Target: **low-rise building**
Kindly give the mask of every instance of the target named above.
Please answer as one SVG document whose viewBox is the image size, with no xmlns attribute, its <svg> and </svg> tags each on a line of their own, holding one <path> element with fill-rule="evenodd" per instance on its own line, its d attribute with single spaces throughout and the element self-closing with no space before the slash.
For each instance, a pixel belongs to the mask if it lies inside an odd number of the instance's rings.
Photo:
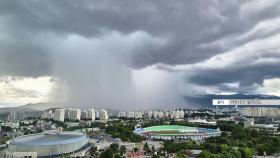
<svg viewBox="0 0 280 158">
<path fill-rule="evenodd" d="M 251 128 L 255 129 L 260 132 L 270 134 L 276 135 L 280 134 L 278 131 L 278 128 L 280 127 L 277 127 L 272 124 L 256 124 L 255 125 L 254 120 L 253 118 L 249 118 L 245 120 L 244 123 L 244 128 Z"/>
<path fill-rule="evenodd" d="M 188 122 L 197 124 L 208 125 L 216 125 L 216 122 L 214 121 L 208 121 L 205 119 L 192 119 L 188 120 Z"/>
</svg>

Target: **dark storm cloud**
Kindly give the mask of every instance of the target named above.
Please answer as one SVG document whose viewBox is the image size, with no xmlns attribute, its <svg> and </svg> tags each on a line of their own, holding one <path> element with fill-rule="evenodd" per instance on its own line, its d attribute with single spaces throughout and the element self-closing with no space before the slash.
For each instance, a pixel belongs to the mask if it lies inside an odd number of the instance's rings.
<svg viewBox="0 0 280 158">
<path fill-rule="evenodd" d="M 7 44 L 4 45 L 0 44 L 1 51 L 0 56 L 0 73 L 1 75 L 18 76 L 31 76 L 36 77 L 40 76 L 49 75 L 51 74 L 51 63 L 49 55 L 46 51 L 41 48 L 36 48 L 36 46 L 34 46 L 22 45 L 22 42 L 19 43 Z"/>
<path fill-rule="evenodd" d="M 168 40 L 164 45 L 148 45 L 134 51 L 132 59 L 131 66 L 141 68 L 155 63 L 178 64 L 193 63 L 210 57 L 220 52 L 218 48 L 209 48 L 205 49 L 196 47 L 202 43 L 206 43 L 225 36 L 234 33 L 248 29 L 252 24 L 240 19 L 238 12 L 241 2 L 237 1 L 228 2 L 218 1 L 183 1 L 179 0 L 175 1 L 137 1 L 83 1 L 78 3 L 75 1 L 38 1 L 2 1 L 0 5 L 1 14 L 12 27 L 13 31 L 18 31 L 22 33 L 27 33 L 34 34 L 42 32 L 51 32 L 62 35 L 73 34 L 77 34 L 87 37 L 97 37 L 112 31 L 117 31 L 126 34 L 140 30 L 159 38 Z"/>
<path fill-rule="evenodd" d="M 223 37 L 246 31 L 260 20 L 270 18 L 278 14 L 277 9 L 275 5 L 267 7 L 263 16 L 255 16 L 261 13 L 248 10 L 245 6 L 243 10 L 240 6 L 245 3 L 241 1 L 233 1 L 229 2 L 219 1 L 205 1 L 201 0 L 195 1 L 170 1 L 166 0 L 162 1 L 107 1 L 84 1 L 77 3 L 77 1 L 35 1 L 0 1 L 0 12 L 2 16 L 8 19 L 7 21 L 12 27 L 14 31 L 35 34 L 39 32 L 53 32 L 57 34 L 78 34 L 87 37 L 97 37 L 112 31 L 117 31 L 125 34 L 140 30 L 150 34 L 167 40 L 167 43 L 163 45 L 148 45 L 135 51 L 131 65 L 139 68 L 157 63 L 176 64 L 181 64 L 192 63 L 206 59 L 221 52 L 221 48 L 217 47 L 213 48 L 204 48 L 198 47 L 198 45 L 216 40 Z"/>
<path fill-rule="evenodd" d="M 218 85 L 222 83 L 229 83 L 240 82 L 241 86 L 249 86 L 254 83 L 262 84 L 264 79 L 269 78 L 271 78 L 280 77 L 279 66 L 280 62 L 277 63 L 272 63 L 268 64 L 268 63 L 256 65 L 248 65 L 240 67 L 241 66 L 236 65 L 235 67 L 226 69 L 205 70 L 199 71 L 195 73 L 189 78 L 189 82 L 191 82 L 200 85 Z"/>
</svg>

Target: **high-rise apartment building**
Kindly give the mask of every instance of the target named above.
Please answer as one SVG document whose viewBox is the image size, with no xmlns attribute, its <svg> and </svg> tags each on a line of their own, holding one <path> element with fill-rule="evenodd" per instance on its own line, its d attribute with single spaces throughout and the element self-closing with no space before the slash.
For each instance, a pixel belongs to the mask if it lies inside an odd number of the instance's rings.
<svg viewBox="0 0 280 158">
<path fill-rule="evenodd" d="M 80 120 L 81 118 L 81 110 L 79 109 L 67 109 L 67 112 L 69 120 Z"/>
<path fill-rule="evenodd" d="M 135 114 L 134 112 L 128 112 L 127 114 L 127 118 L 134 118 Z"/>
<path fill-rule="evenodd" d="M 54 120 L 64 122 L 65 109 L 55 109 L 54 114 Z"/>
<path fill-rule="evenodd" d="M 89 109 L 88 112 L 88 118 L 92 120 L 95 120 L 95 110 L 93 109 Z"/>
<path fill-rule="evenodd" d="M 118 115 L 118 117 L 126 117 L 126 112 L 119 112 Z"/>
<path fill-rule="evenodd" d="M 81 114 L 81 119 L 88 119 L 89 118 L 88 113 L 88 111 L 82 111 Z"/>
<path fill-rule="evenodd" d="M 108 112 L 105 110 L 103 109 L 99 111 L 100 119 L 101 120 L 108 120 Z"/>
<path fill-rule="evenodd" d="M 143 114 L 142 112 L 135 112 L 134 117 L 137 119 L 142 118 Z"/>
</svg>

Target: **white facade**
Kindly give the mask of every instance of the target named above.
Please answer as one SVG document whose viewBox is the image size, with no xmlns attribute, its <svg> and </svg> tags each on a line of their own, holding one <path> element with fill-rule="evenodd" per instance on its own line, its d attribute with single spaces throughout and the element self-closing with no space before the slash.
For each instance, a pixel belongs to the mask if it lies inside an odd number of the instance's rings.
<svg viewBox="0 0 280 158">
<path fill-rule="evenodd" d="M 164 114 L 162 111 L 154 111 L 153 113 L 153 117 L 156 118 L 163 118 Z"/>
<path fill-rule="evenodd" d="M 118 115 L 118 117 L 126 117 L 126 112 L 119 112 Z"/>
<path fill-rule="evenodd" d="M 54 116 L 54 120 L 64 122 L 64 120 L 65 110 L 63 109 L 55 109 Z"/>
<path fill-rule="evenodd" d="M 135 114 L 134 112 L 128 112 L 127 115 L 128 118 L 134 118 Z"/>
<path fill-rule="evenodd" d="M 180 110 L 174 110 L 176 111 L 171 111 L 170 117 L 176 119 L 180 119 L 184 118 L 184 111 Z"/>
<path fill-rule="evenodd" d="M 100 119 L 101 120 L 108 120 L 108 112 L 105 110 L 103 109 L 99 111 Z"/>
<path fill-rule="evenodd" d="M 247 118 L 244 122 L 244 128 L 247 128 L 254 125 L 254 119 L 252 118 Z"/>
<path fill-rule="evenodd" d="M 150 119 L 153 115 L 153 111 L 148 111 L 148 116 Z"/>
<path fill-rule="evenodd" d="M 258 107 L 250 108 L 252 107 L 248 107 L 244 108 L 240 108 L 239 111 L 242 115 L 246 116 L 255 117 L 275 117 L 280 116 L 280 110 L 279 108 L 263 107 Z"/>
<path fill-rule="evenodd" d="M 135 118 L 137 119 L 142 118 L 143 115 L 142 112 L 135 112 Z"/>
<path fill-rule="evenodd" d="M 81 118 L 81 110 L 79 109 L 68 109 L 68 118 L 71 120 L 80 120 Z"/>
<path fill-rule="evenodd" d="M 169 112 L 165 111 L 163 115 L 164 118 L 169 118 Z"/>
<path fill-rule="evenodd" d="M 100 118 L 100 113 L 97 109 L 95 113 L 95 118 Z"/>
<path fill-rule="evenodd" d="M 88 118 L 92 120 L 95 120 L 95 110 L 93 109 L 89 109 L 88 112 Z"/>
<path fill-rule="evenodd" d="M 84 119 L 88 119 L 89 118 L 88 113 L 88 111 L 82 111 L 81 114 L 81 118 Z"/>
<path fill-rule="evenodd" d="M 16 119 L 16 112 L 10 112 L 10 114 L 8 116 L 8 120 L 11 121 L 15 121 Z"/>
<path fill-rule="evenodd" d="M 51 110 L 46 110 L 48 111 L 44 111 L 41 116 L 41 118 L 46 119 L 50 119 L 54 118 L 54 115 Z"/>
<path fill-rule="evenodd" d="M 192 119 L 187 122 L 200 124 L 211 125 L 216 125 L 216 122 L 214 121 L 210 121 L 212 122 L 205 120 L 207 119 Z"/>
</svg>

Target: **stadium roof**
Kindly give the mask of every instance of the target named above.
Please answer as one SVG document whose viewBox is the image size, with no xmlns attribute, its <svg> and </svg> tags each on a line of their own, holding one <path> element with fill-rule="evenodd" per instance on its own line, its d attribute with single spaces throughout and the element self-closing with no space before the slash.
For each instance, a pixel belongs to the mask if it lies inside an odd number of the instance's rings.
<svg viewBox="0 0 280 158">
<path fill-rule="evenodd" d="M 42 145 L 56 145 L 73 143 L 86 140 L 87 138 L 84 134 L 76 132 L 58 132 L 54 133 L 42 133 L 27 135 L 14 138 L 8 142 L 9 144 L 18 145 L 29 145 L 33 146 Z"/>
</svg>

